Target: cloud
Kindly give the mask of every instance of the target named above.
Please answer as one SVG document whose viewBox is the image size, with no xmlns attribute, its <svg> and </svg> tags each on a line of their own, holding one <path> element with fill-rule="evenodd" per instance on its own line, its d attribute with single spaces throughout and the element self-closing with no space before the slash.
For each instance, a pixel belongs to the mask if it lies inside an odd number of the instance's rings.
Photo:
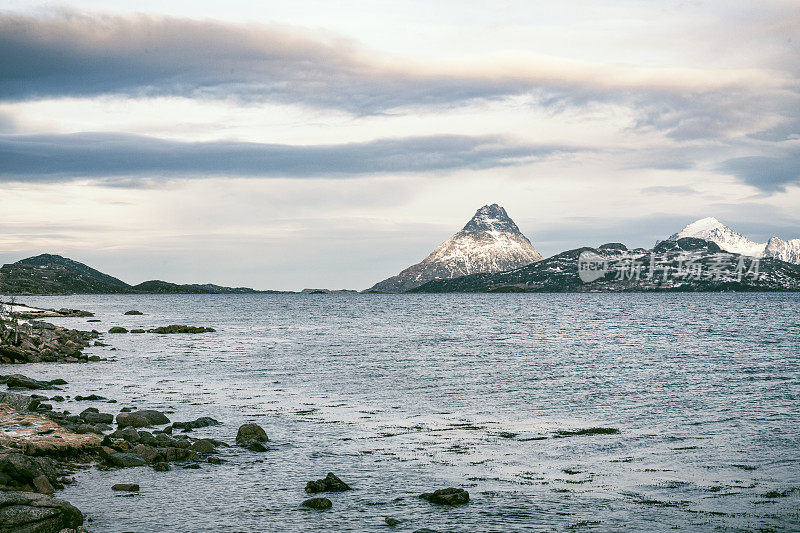
<svg viewBox="0 0 800 533">
<path fill-rule="evenodd" d="M 536 96 L 540 105 L 556 109 L 601 101 L 619 102 L 642 109 L 643 117 L 639 125 L 664 129 L 682 137 L 717 135 L 726 128 L 754 119 L 751 105 L 760 101 L 759 110 L 781 105 L 796 80 L 782 72 L 751 69 L 658 68 L 584 62 L 552 57 L 510 55 L 463 61 L 439 61 L 399 57 L 367 50 L 352 41 L 321 33 L 275 25 L 235 24 L 154 16 L 115 16 L 64 11 L 48 17 L 0 13 L 0 98 L 9 101 L 68 96 L 89 97 L 111 93 L 138 97 L 171 95 L 238 100 L 246 102 L 270 101 L 344 110 L 357 115 L 377 114 L 411 106 L 453 106 L 478 99 L 491 100 L 526 94 Z"/>
<path fill-rule="evenodd" d="M 719 167 L 722 171 L 730 174 L 740 179 L 744 182 L 765 192 L 785 192 L 787 186 L 800 184 L 800 148 L 788 151 L 779 157 L 753 156 L 735 158 L 724 161 Z"/>
<path fill-rule="evenodd" d="M 677 195 L 681 196 L 686 195 L 692 195 L 699 194 L 699 192 L 693 188 L 688 186 L 652 186 L 641 189 L 641 192 L 645 194 L 662 195 Z"/>
<path fill-rule="evenodd" d="M 102 133 L 0 136 L 0 180 L 34 182 L 68 181 L 78 178 L 101 179 L 105 184 L 130 187 L 170 178 L 197 178 L 213 176 L 280 177 L 349 177 L 376 174 L 433 172 L 460 169 L 479 169 L 517 165 L 561 152 L 575 151 L 567 147 L 519 143 L 507 138 L 492 136 L 477 137 L 448 135 L 373 140 L 368 142 L 324 145 L 289 145 L 228 141 L 198 142 L 182 142 L 128 134 Z"/>
</svg>

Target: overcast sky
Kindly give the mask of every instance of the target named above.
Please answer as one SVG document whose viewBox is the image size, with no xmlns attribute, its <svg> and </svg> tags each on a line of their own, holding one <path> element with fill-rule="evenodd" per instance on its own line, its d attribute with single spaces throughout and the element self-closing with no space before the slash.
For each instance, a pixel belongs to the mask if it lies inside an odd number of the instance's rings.
<svg viewBox="0 0 800 533">
<path fill-rule="evenodd" d="M 300 1 L 78 1 L 60 4 L 5 0 L 0 15 L 0 262 L 8 262 L 44 252 L 63 254 L 133 283 L 155 278 L 281 289 L 316 287 L 363 289 L 419 260 L 461 227 L 482 204 L 500 203 L 544 256 L 575 247 L 614 241 L 648 247 L 698 218 L 713 215 L 752 239 L 800 238 L 800 4 L 796 0 L 720 1 L 617 0 L 507 1 Z"/>
</svg>

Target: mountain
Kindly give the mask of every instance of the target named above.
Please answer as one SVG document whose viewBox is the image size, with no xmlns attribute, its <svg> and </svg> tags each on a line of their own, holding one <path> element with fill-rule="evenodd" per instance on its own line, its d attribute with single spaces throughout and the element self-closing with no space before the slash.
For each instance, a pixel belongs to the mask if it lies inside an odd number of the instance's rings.
<svg viewBox="0 0 800 533">
<path fill-rule="evenodd" d="M 210 284 L 176 284 L 157 280 L 149 281 L 133 286 L 81 263 L 58 255 L 43 254 L 0 267 L 0 294 L 28 294 L 35 295 L 58 294 L 233 294 L 266 292 L 271 293 L 280 291 L 258 291 L 248 288 L 233 288 Z"/>
<path fill-rule="evenodd" d="M 675 241 L 684 237 L 689 237 L 698 238 L 716 243 L 724 250 L 734 253 L 755 257 L 762 257 L 765 245 L 752 241 L 725 225 L 715 218 L 711 217 L 707 217 L 694 222 L 688 225 L 681 231 L 669 237 L 668 240 Z"/>
<path fill-rule="evenodd" d="M 567 251 L 541 261 L 508 272 L 475 274 L 454 279 L 430 281 L 410 291 L 428 293 L 457 292 L 606 292 L 727 291 L 800 291 L 800 266 L 771 258 L 760 259 L 722 251 L 714 242 L 693 238 L 680 238 L 675 241 L 662 241 L 652 250 L 629 250 L 623 245 L 616 243 L 604 245 L 598 248 L 585 247 Z"/>
<path fill-rule="evenodd" d="M 482 206 L 463 229 L 441 244 L 421 262 L 407 268 L 398 274 L 374 285 L 366 292 L 404 292 L 435 279 L 450 279 L 476 273 L 491 273 L 509 270 L 539 261 L 543 258 L 519 229 L 503 208 L 497 204 Z"/>
<path fill-rule="evenodd" d="M 779 259 L 783 261 L 800 264 L 800 239 L 792 239 L 788 241 L 784 241 L 774 236 L 770 238 L 765 247 L 763 257 L 769 257 Z"/>
<path fill-rule="evenodd" d="M 800 239 L 785 241 L 777 237 L 771 237 L 767 243 L 758 243 L 749 239 L 712 217 L 707 217 L 687 225 L 684 229 L 668 238 L 673 241 L 684 237 L 694 237 L 714 242 L 726 251 L 753 257 L 762 257 L 779 259 L 783 261 L 800 264 Z"/>
</svg>

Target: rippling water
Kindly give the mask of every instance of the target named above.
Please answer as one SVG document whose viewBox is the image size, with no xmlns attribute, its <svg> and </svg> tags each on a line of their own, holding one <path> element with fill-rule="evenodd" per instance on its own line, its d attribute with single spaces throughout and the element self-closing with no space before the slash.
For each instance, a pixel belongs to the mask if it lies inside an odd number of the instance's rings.
<svg viewBox="0 0 800 533">
<path fill-rule="evenodd" d="M 104 335 L 117 350 L 93 347 L 92 352 L 116 360 L 88 365 L 29 365 L 23 372 L 36 378 L 66 378 L 66 395 L 99 393 L 120 403 L 67 402 L 56 406 L 76 412 L 93 405 L 111 413 L 126 405 L 168 410 L 173 421 L 212 415 L 225 424 L 192 433 L 232 442 L 239 424 L 254 420 L 267 430 L 273 445 L 267 453 L 222 449 L 223 465 L 158 473 L 148 468 L 80 472 L 77 483 L 58 494 L 85 511 L 95 532 L 152 531 L 386 531 L 385 516 L 404 520 L 399 530 L 474 531 L 586 530 L 621 531 L 800 530 L 800 294 L 498 294 L 494 295 L 420 295 L 88 296 L 23 298 L 32 305 L 84 308 L 95 312 L 102 324 L 87 324 L 85 319 L 53 320 L 69 327 L 150 327 L 175 323 L 215 326 L 217 333 L 198 335 Z M 300 509 L 305 483 L 333 471 L 357 490 L 330 495 L 334 507 L 325 513 Z M 420 492 L 457 485 L 470 491 L 471 503 L 457 508 L 439 508 L 417 498 Z M 143 490 L 135 496 L 114 495 L 109 487 L 116 482 L 138 482 Z M 561 437 L 559 432 L 595 427 L 616 428 L 620 433 Z M 144 316 L 123 316 L 127 309 L 140 309 Z"/>
</svg>

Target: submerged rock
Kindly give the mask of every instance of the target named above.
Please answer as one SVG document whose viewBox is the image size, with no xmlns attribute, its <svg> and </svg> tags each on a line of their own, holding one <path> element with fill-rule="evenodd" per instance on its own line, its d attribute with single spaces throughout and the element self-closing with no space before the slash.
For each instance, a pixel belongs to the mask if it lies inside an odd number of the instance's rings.
<svg viewBox="0 0 800 533">
<path fill-rule="evenodd" d="M 258 452 L 264 452 L 269 449 L 260 442 L 256 440 L 250 440 L 242 443 L 239 445 L 251 451 Z"/>
<path fill-rule="evenodd" d="M 123 491 L 134 492 L 140 490 L 140 485 L 133 483 L 120 483 L 112 485 L 112 490 L 117 491 Z"/>
<path fill-rule="evenodd" d="M 142 315 L 144 314 L 140 311 L 136 310 L 129 310 L 124 313 L 124 315 Z"/>
<path fill-rule="evenodd" d="M 269 440 L 265 430 L 257 424 L 253 423 L 241 425 L 237 433 L 236 440 L 237 445 L 253 440 L 259 442 L 268 442 Z"/>
<path fill-rule="evenodd" d="M 332 503 L 329 499 L 325 498 L 312 498 L 302 502 L 302 506 L 313 509 L 320 510 L 324 510 L 332 508 Z"/>
<path fill-rule="evenodd" d="M 433 493 L 425 493 L 420 495 L 419 497 L 428 501 L 431 503 L 443 505 L 459 505 L 469 503 L 469 495 L 467 491 L 459 488 L 447 488 L 434 491 Z"/>
<path fill-rule="evenodd" d="M 332 473 L 328 473 L 326 477 L 323 479 L 308 482 L 305 488 L 305 492 L 309 493 L 330 492 L 340 492 L 352 490 L 350 486 L 343 482 L 342 480 Z"/>
<path fill-rule="evenodd" d="M 147 330 L 150 333 L 165 334 L 188 333 L 194 334 L 210 332 L 215 332 L 215 329 L 206 327 L 200 327 L 184 325 L 169 325 Z"/>
<path fill-rule="evenodd" d="M 192 421 L 182 422 L 175 422 L 171 425 L 173 429 L 181 429 L 185 431 L 188 431 L 193 429 L 211 426 L 221 425 L 221 423 L 213 418 L 209 417 L 201 417 Z"/>
</svg>

